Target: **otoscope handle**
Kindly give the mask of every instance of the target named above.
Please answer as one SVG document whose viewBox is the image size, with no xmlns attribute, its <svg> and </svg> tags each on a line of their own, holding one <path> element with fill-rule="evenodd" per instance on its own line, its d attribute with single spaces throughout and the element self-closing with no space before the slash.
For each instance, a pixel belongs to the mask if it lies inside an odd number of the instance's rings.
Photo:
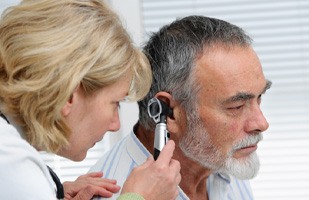
<svg viewBox="0 0 309 200">
<path fill-rule="evenodd" d="M 159 123 L 156 125 L 155 132 L 154 149 L 154 157 L 155 161 L 157 159 L 165 144 L 168 142 L 169 138 L 169 134 L 167 130 L 167 126 L 166 123 Z"/>
</svg>

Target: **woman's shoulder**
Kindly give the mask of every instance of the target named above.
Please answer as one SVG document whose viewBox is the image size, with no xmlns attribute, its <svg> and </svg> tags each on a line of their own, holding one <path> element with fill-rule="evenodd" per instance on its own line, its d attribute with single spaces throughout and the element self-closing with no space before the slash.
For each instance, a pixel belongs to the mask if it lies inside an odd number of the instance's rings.
<svg viewBox="0 0 309 200">
<path fill-rule="evenodd" d="M 15 158 L 19 156 L 21 156 L 25 154 L 33 154 L 33 156 L 39 156 L 39 153 L 25 140 L 22 137 L 16 128 L 11 124 L 7 123 L 4 119 L 0 118 L 0 131 L 1 129 L 0 139 L 1 149 L 0 156 L 4 156 L 15 155 Z"/>
<path fill-rule="evenodd" d="M 53 189 L 53 184 L 47 168 L 38 151 L 35 150 L 27 141 L 22 138 L 16 128 L 12 125 L 0 119 L 0 178 L 0 186 L 1 188 L 0 199 L 37 199 L 44 194 L 48 199 L 54 198 L 55 196 Z"/>
</svg>

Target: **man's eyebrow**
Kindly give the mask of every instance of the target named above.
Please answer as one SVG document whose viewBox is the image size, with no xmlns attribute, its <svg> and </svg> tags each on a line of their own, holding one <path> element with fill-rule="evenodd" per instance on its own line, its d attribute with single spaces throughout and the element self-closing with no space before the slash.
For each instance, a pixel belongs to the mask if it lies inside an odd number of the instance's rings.
<svg viewBox="0 0 309 200">
<path fill-rule="evenodd" d="M 227 99 L 223 101 L 223 104 L 233 103 L 234 102 L 243 101 L 254 98 L 255 95 L 250 93 L 242 92 L 237 93 L 236 95 L 232 96 Z"/>
<path fill-rule="evenodd" d="M 271 88 L 272 84 L 273 83 L 269 80 L 267 80 L 266 84 L 262 93 L 263 94 L 269 89 Z"/>
<path fill-rule="evenodd" d="M 230 97 L 223 102 L 224 104 L 231 103 L 239 101 L 243 101 L 254 98 L 255 96 L 255 95 L 251 93 L 241 92 L 240 92 L 235 95 L 231 97 Z M 271 81 L 267 80 L 266 84 L 261 94 L 263 94 L 271 87 L 272 83 Z"/>
</svg>

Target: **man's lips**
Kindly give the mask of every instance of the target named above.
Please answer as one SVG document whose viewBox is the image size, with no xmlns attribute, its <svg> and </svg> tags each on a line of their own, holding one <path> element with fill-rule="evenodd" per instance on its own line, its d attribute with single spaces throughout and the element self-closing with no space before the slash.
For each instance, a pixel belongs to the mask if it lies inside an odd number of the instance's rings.
<svg viewBox="0 0 309 200">
<path fill-rule="evenodd" d="M 257 144 L 253 144 L 255 145 L 252 145 L 240 148 L 241 149 L 238 149 L 235 151 L 236 157 L 244 157 L 249 156 L 249 155 L 257 150 Z"/>
<path fill-rule="evenodd" d="M 252 152 L 256 150 L 257 148 L 257 144 L 253 144 L 255 145 L 251 145 L 246 147 L 241 148 L 240 150 L 248 151 L 252 151 Z"/>
</svg>

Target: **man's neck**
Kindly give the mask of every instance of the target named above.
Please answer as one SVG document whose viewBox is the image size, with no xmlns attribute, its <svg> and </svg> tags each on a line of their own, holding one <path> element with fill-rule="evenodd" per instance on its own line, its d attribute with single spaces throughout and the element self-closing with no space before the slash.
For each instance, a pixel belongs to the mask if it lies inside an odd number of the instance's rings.
<svg viewBox="0 0 309 200">
<path fill-rule="evenodd" d="M 181 171 L 180 171 L 182 179 L 180 185 L 181 188 L 190 199 L 191 200 L 208 200 L 208 196 L 206 188 L 206 183 L 207 179 L 212 172 L 210 170 L 206 169 L 194 161 L 193 161 L 184 155 L 177 145 L 174 152 L 173 158 L 180 161 L 181 167 Z M 150 153 L 153 154 L 153 150 L 154 132 L 145 130 L 141 125 L 136 125 L 134 131 L 137 137 Z M 176 145 L 179 141 L 175 141 Z"/>
</svg>

